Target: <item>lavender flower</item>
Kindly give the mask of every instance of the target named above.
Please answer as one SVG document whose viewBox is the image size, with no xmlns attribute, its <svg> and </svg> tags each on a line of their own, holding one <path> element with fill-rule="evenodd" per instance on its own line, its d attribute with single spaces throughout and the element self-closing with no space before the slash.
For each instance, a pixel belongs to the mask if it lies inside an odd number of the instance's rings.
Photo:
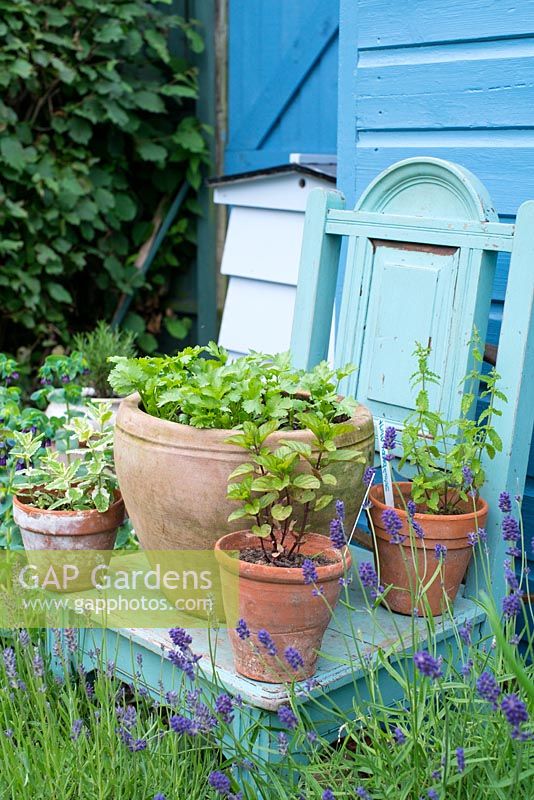
<svg viewBox="0 0 534 800">
<path fill-rule="evenodd" d="M 447 553 L 447 547 L 440 543 L 435 544 L 435 559 L 441 562 L 445 560 Z"/>
<path fill-rule="evenodd" d="M 225 774 L 217 770 L 212 772 L 209 776 L 208 781 L 211 787 L 221 795 L 224 796 L 228 794 L 231 785 L 230 780 Z"/>
<path fill-rule="evenodd" d="M 72 654 L 76 653 L 78 648 L 78 638 L 76 630 L 71 628 L 67 628 L 64 633 L 68 651 Z"/>
<path fill-rule="evenodd" d="M 168 657 L 172 664 L 184 672 L 191 680 L 195 680 L 195 666 L 202 656 L 198 655 L 194 655 L 188 648 L 183 650 L 171 651 Z"/>
<path fill-rule="evenodd" d="M 16 665 L 16 659 L 14 650 L 10 647 L 4 649 L 3 654 L 3 658 L 6 675 L 8 679 L 11 688 L 18 688 L 18 677 Z"/>
<path fill-rule="evenodd" d="M 456 757 L 458 772 L 463 773 L 465 769 L 465 757 L 464 750 L 461 746 L 456 749 Z"/>
<path fill-rule="evenodd" d="M 386 531 L 390 537 L 390 543 L 395 544 L 402 544 L 407 536 L 399 534 L 402 529 L 402 521 L 394 509 L 390 508 L 386 508 L 382 513 L 381 517 Z"/>
<path fill-rule="evenodd" d="M 472 634 L 472 621 L 466 620 L 458 629 L 459 636 L 466 645 L 470 646 L 472 642 L 471 636 Z"/>
<path fill-rule="evenodd" d="M 278 750 L 279 754 L 283 756 L 287 755 L 288 751 L 289 741 L 287 734 L 283 732 L 279 732 L 277 738 L 278 746 Z"/>
<path fill-rule="evenodd" d="M 484 671 L 476 681 L 476 688 L 480 697 L 490 703 L 496 711 L 498 706 L 497 701 L 500 695 L 500 689 L 494 677 L 491 673 Z"/>
<path fill-rule="evenodd" d="M 467 488 L 471 487 L 473 483 L 474 478 L 472 470 L 467 466 L 462 467 L 462 473 L 465 486 Z"/>
<path fill-rule="evenodd" d="M 395 742 L 397 745 L 401 745 L 405 743 L 406 741 L 406 736 L 405 734 L 400 727 L 396 726 L 393 731 L 393 737 L 394 735 Z"/>
<path fill-rule="evenodd" d="M 363 476 L 363 484 L 367 487 L 373 483 L 376 472 L 376 469 L 370 466 L 367 466 L 364 471 Z"/>
<path fill-rule="evenodd" d="M 384 591 L 384 587 L 379 584 L 377 574 L 373 566 L 370 562 L 361 562 L 358 569 L 361 582 L 363 587 L 370 590 L 371 597 L 375 599 Z"/>
<path fill-rule="evenodd" d="M 513 516 L 507 516 L 502 519 L 501 528 L 504 541 L 517 542 L 521 537 L 519 525 L 517 521 Z"/>
<path fill-rule="evenodd" d="M 125 709 L 121 707 L 116 707 L 116 714 L 117 718 L 121 721 L 121 723 L 125 728 L 129 729 L 133 728 L 136 724 L 137 720 L 137 713 L 135 707 L 129 704 Z"/>
<path fill-rule="evenodd" d="M 259 643 L 264 646 L 269 656 L 276 656 L 277 650 L 275 643 L 268 631 L 264 629 L 259 629 L 257 636 Z"/>
<path fill-rule="evenodd" d="M 187 650 L 192 643 L 192 637 L 182 628 L 178 627 L 169 630 L 169 636 L 174 645 L 182 651 Z"/>
<path fill-rule="evenodd" d="M 476 532 L 472 532 L 468 533 L 467 538 L 468 543 L 471 547 L 475 547 L 478 543 L 479 539 L 478 533 Z"/>
<path fill-rule="evenodd" d="M 363 786 L 358 786 L 356 790 L 356 796 L 362 800 L 372 800 L 371 796 Z"/>
<path fill-rule="evenodd" d="M 525 703 L 515 694 L 511 693 L 504 696 L 501 703 L 501 709 L 508 723 L 512 729 L 511 736 L 516 739 L 521 738 L 521 734 L 520 727 L 523 723 L 528 722 L 529 716 Z"/>
<path fill-rule="evenodd" d="M 334 548 L 338 549 L 342 549 L 346 544 L 346 540 L 343 523 L 341 518 L 337 517 L 331 521 L 330 526 L 330 540 Z"/>
<path fill-rule="evenodd" d="M 294 713 L 290 706 L 286 705 L 281 705 L 278 710 L 278 716 L 281 723 L 286 727 L 290 729 L 296 728 L 297 724 L 297 718 Z"/>
<path fill-rule="evenodd" d="M 343 521 L 344 521 L 345 517 L 345 506 L 343 500 L 339 499 L 335 502 L 336 513 L 339 519 Z"/>
<path fill-rule="evenodd" d="M 41 655 L 38 649 L 36 647 L 34 650 L 34 655 L 32 665 L 33 663 L 33 672 L 36 677 L 41 678 L 44 676 L 44 663 Z"/>
<path fill-rule="evenodd" d="M 158 792 L 154 797 L 153 800 L 166 800 L 166 798 L 164 794 Z"/>
<path fill-rule="evenodd" d="M 330 788 L 326 788 L 322 794 L 322 800 L 335 800 L 335 796 L 333 792 Z"/>
<path fill-rule="evenodd" d="M 511 502 L 511 498 L 509 493 L 505 491 L 502 491 L 499 496 L 498 506 L 503 514 L 511 514 L 512 508 Z"/>
<path fill-rule="evenodd" d="M 316 566 L 312 559 L 306 557 L 302 564 L 302 569 L 303 579 L 305 584 L 309 584 L 317 582 L 318 576 Z"/>
<path fill-rule="evenodd" d="M 481 527 L 482 528 L 478 528 L 478 537 L 479 541 L 483 543 L 487 543 L 487 533 L 486 529 Z"/>
<path fill-rule="evenodd" d="M 513 592 L 519 588 L 519 584 L 516 573 L 511 567 L 511 562 L 507 560 L 504 563 L 504 575 L 507 585 Z"/>
<path fill-rule="evenodd" d="M 502 609 L 505 619 L 509 620 L 515 617 L 520 613 L 522 605 L 521 602 L 521 595 L 517 592 L 513 592 L 503 598 L 502 603 Z"/>
<path fill-rule="evenodd" d="M 231 723 L 234 717 L 232 700 L 226 693 L 222 693 L 215 699 L 215 713 L 227 724 Z"/>
<path fill-rule="evenodd" d="M 422 527 L 420 523 L 415 519 L 415 515 L 417 512 L 417 508 L 415 502 L 411 499 L 407 501 L 407 512 L 410 523 L 417 537 L 421 539 L 424 538 L 424 532 Z"/>
<path fill-rule="evenodd" d="M 25 629 L 20 629 L 18 637 L 20 645 L 24 648 L 28 647 L 31 643 L 31 638 L 29 632 Z"/>
<path fill-rule="evenodd" d="M 247 624 L 245 620 L 241 618 L 238 622 L 236 626 L 236 631 L 238 635 L 241 640 L 245 640 L 250 637 L 250 631 Z"/>
<path fill-rule="evenodd" d="M 165 693 L 165 699 L 167 703 L 171 706 L 175 706 L 178 700 L 178 692 L 175 690 L 170 690 Z"/>
<path fill-rule="evenodd" d="M 394 426 L 388 426 L 385 431 L 384 435 L 383 444 L 383 449 L 388 451 L 385 457 L 386 460 L 391 461 L 394 457 L 392 452 L 396 446 L 396 438 L 397 432 Z"/>
<path fill-rule="evenodd" d="M 294 671 L 298 671 L 299 668 L 304 666 L 304 662 L 302 657 L 300 653 L 296 648 L 290 646 L 285 649 L 284 654 L 285 659 Z"/>
<path fill-rule="evenodd" d="M 84 727 L 82 719 L 76 719 L 72 724 L 70 737 L 72 741 L 76 742 L 80 736 Z"/>
<path fill-rule="evenodd" d="M 435 658 L 429 653 L 424 651 L 414 653 L 413 661 L 416 667 L 422 675 L 435 679 L 442 677 L 442 661 L 441 657 L 437 659 Z"/>
<path fill-rule="evenodd" d="M 427 793 L 428 800 L 439 800 L 438 792 L 434 788 L 430 788 Z"/>
</svg>

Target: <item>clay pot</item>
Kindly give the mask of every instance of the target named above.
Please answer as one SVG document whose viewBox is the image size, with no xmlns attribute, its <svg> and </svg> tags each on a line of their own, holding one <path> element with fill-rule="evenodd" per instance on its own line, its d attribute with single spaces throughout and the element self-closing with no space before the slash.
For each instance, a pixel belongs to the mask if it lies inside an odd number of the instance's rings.
<svg viewBox="0 0 534 800">
<path fill-rule="evenodd" d="M 40 509 L 32 506 L 19 497 L 13 497 L 13 518 L 20 528 L 25 550 L 112 550 L 114 546 L 117 530 L 125 518 L 125 506 L 120 494 L 117 499 L 106 512 L 101 513 L 94 509 L 77 511 Z"/>
<path fill-rule="evenodd" d="M 135 530 L 143 547 L 150 550 L 183 549 L 212 549 L 218 537 L 239 527 L 242 522 L 228 523 L 227 517 L 238 506 L 226 499 L 228 475 L 247 459 L 244 449 L 225 443 L 233 431 L 216 429 L 200 429 L 157 418 L 146 413 L 139 408 L 140 397 L 136 394 L 125 398 L 121 404 L 115 427 L 115 467 L 124 500 Z M 339 461 L 331 468 L 338 480 L 335 495 L 345 501 L 347 520 L 353 520 L 363 498 L 362 474 L 366 464 Z M 353 430 L 340 436 L 337 443 L 339 448 L 355 447 L 361 451 L 367 462 L 371 463 L 374 452 L 374 428 L 371 414 L 364 406 L 358 406 L 351 420 Z M 307 431 L 280 431 L 271 435 L 265 443 L 273 449 L 285 438 L 311 443 L 313 436 Z M 328 533 L 331 509 L 310 516 L 312 530 Z"/>
<path fill-rule="evenodd" d="M 321 587 L 325 596 L 314 596 L 312 585 L 304 583 L 302 569 L 256 564 L 238 560 L 236 552 L 250 547 L 258 548 L 258 538 L 248 531 L 239 531 L 222 536 L 215 544 L 215 555 L 219 564 L 223 599 L 236 670 L 242 676 L 269 683 L 277 683 L 295 677 L 302 679 L 312 676 L 315 671 L 318 651 L 341 590 L 339 579 L 351 568 L 351 558 L 349 550 L 335 550 L 324 536 L 317 534 L 307 534 L 300 553 L 312 556 L 322 553 L 334 563 L 317 567 L 317 586 Z M 254 649 L 258 643 L 257 634 L 260 629 L 266 629 L 272 636 L 282 663 L 284 650 L 288 647 L 295 647 L 303 658 L 304 666 L 296 673 L 287 664 L 283 669 L 276 657 L 266 654 L 265 648 L 259 645 L 260 656 Z M 251 633 L 251 638 L 242 640 L 234 630 L 238 619 L 245 619 Z"/>
<path fill-rule="evenodd" d="M 441 515 L 417 513 L 414 518 L 422 527 L 425 537 L 421 539 L 413 535 L 410 543 L 410 531 L 404 506 L 395 510 L 403 525 L 400 534 L 407 537 L 403 544 L 392 544 L 382 520 L 382 513 L 387 507 L 384 502 L 383 485 L 376 485 L 371 488 L 369 497 L 372 504 L 370 511 L 376 536 L 376 547 L 375 558 L 379 563 L 381 585 L 395 587 L 387 593 L 386 602 L 393 611 L 407 615 L 413 613 L 413 601 L 410 590 L 416 586 L 416 575 L 426 583 L 434 573 L 438 564 L 435 553 L 436 544 L 443 545 L 448 549 L 442 567 L 442 576 L 438 575 L 426 591 L 426 599 L 433 615 L 440 615 L 446 608 L 444 591 L 452 603 L 466 572 L 474 547 L 469 544 L 468 535 L 485 526 L 488 512 L 488 505 L 481 497 L 477 501 L 477 510 L 463 513 L 454 515 Z M 402 482 L 394 485 L 394 495 L 401 506 L 400 492 L 406 501 L 411 497 L 411 482 Z M 426 611 L 425 604 L 419 603 L 418 612 L 423 615 Z M 412 555 L 412 544 L 415 549 L 416 559 Z M 426 554 L 426 574 L 425 569 L 425 550 Z"/>
</svg>

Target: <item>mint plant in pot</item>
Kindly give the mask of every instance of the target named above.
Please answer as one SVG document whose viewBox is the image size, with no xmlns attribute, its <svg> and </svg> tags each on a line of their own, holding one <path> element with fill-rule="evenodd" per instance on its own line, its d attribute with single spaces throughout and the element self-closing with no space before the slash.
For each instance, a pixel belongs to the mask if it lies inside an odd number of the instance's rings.
<svg viewBox="0 0 534 800">
<path fill-rule="evenodd" d="M 507 400 L 498 387 L 499 377 L 494 368 L 482 376 L 482 358 L 476 333 L 473 345 L 474 369 L 465 377 L 460 417 L 449 421 L 442 413 L 429 408 L 428 387 L 441 379 L 429 369 L 430 348 L 417 344 L 415 354 L 418 366 L 412 378 L 412 386 L 418 389 L 414 412 L 404 421 L 401 437 L 402 453 L 399 463 L 399 471 L 409 464 L 413 472 L 413 480 L 394 484 L 394 510 L 385 504 L 383 485 L 375 485 L 370 489 L 371 514 L 381 583 L 392 587 L 386 596 L 391 610 L 406 614 L 413 613 L 413 594 L 417 595 L 417 608 L 420 613 L 441 614 L 446 603 L 454 600 L 467 569 L 476 541 L 483 537 L 489 507 L 480 494 L 485 478 L 482 462 L 484 454 L 491 459 L 502 446 L 492 423 L 493 416 L 502 414 L 494 403 Z M 396 429 L 387 428 L 384 445 L 393 459 L 396 447 Z M 486 385 L 480 394 L 483 409 L 477 417 L 474 413 L 479 382 Z"/>
<path fill-rule="evenodd" d="M 237 671 L 250 678 L 270 682 L 287 679 L 288 673 L 278 655 L 287 654 L 289 663 L 301 679 L 313 674 L 319 648 L 332 611 L 338 600 L 344 573 L 350 568 L 351 560 L 345 541 L 340 519 L 334 523 L 330 542 L 324 534 L 329 531 L 312 528 L 309 523 L 312 513 L 330 508 L 338 484 L 333 469 L 338 462 L 352 463 L 365 461 L 354 448 L 336 449 L 336 439 L 342 427 L 308 411 L 296 416 L 300 424 L 314 436 L 310 443 L 281 438 L 274 452 L 269 445 L 269 437 L 276 429 L 276 420 L 259 425 L 246 421 L 242 431 L 231 436 L 228 442 L 246 450 L 247 461 L 239 465 L 229 477 L 228 498 L 240 505 L 230 514 L 230 522 L 249 523 L 247 529 L 223 535 L 215 544 L 215 553 L 219 563 L 226 618 L 229 625 L 241 619 L 237 628 L 229 631 Z M 343 502 L 337 501 L 339 515 L 344 516 Z"/>
<path fill-rule="evenodd" d="M 113 434 L 109 427 L 111 412 L 110 407 L 98 406 L 93 411 L 96 426 L 85 418 L 75 418 L 65 426 L 75 446 L 67 451 L 66 461 L 56 452 L 42 448 L 42 436 L 31 433 L 14 432 L 15 443 L 11 451 L 24 467 L 18 471 L 14 486 L 13 517 L 20 528 L 25 550 L 113 550 L 117 530 L 124 520 L 125 512 L 113 466 L 112 442 Z"/>
<path fill-rule="evenodd" d="M 132 393 L 121 404 L 115 428 L 115 464 L 126 507 L 142 546 L 150 550 L 183 549 L 212 549 L 218 537 L 239 527 L 239 520 L 227 521 L 233 507 L 226 495 L 229 475 L 242 463 L 242 448 L 229 440 L 230 432 L 241 431 L 248 422 L 258 426 L 269 423 L 268 447 L 274 451 L 282 439 L 313 446 L 314 435 L 306 426 L 304 413 L 312 413 L 329 423 L 341 423 L 335 443 L 338 450 L 358 448 L 370 464 L 374 450 L 374 429 L 370 411 L 353 401 L 339 397 L 338 384 L 349 368 L 334 370 L 324 363 L 307 373 L 293 368 L 288 353 L 270 356 L 255 352 L 230 362 L 226 350 L 212 343 L 205 347 L 186 348 L 174 356 L 131 359 L 117 358 L 109 381 L 117 395 Z M 337 483 L 337 496 L 345 501 L 348 519 L 355 517 L 363 496 L 362 477 L 364 465 L 340 460 L 333 468 Z M 312 530 L 327 530 L 329 518 L 325 508 L 311 509 L 308 521 Z"/>
</svg>

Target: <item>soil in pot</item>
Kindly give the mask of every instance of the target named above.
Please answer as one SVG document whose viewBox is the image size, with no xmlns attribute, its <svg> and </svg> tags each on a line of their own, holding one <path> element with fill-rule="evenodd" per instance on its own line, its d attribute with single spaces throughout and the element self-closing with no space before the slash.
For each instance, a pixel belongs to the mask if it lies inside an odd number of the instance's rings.
<svg viewBox="0 0 534 800">
<path fill-rule="evenodd" d="M 304 583 L 301 566 L 291 567 L 261 563 L 262 559 L 244 561 L 237 557 L 240 552 L 258 551 L 258 538 L 246 530 L 225 535 L 215 544 L 215 554 L 219 564 L 224 604 L 236 671 L 243 676 L 264 682 L 277 683 L 293 678 L 304 679 L 315 673 L 318 652 L 333 609 L 338 601 L 341 589 L 340 578 L 352 567 L 349 550 L 340 551 L 333 548 L 325 537 L 319 534 L 307 534 L 300 550 L 302 556 L 314 559 L 318 575 L 317 586 L 321 587 L 322 595 L 314 594 L 313 585 Z M 295 648 L 302 658 L 303 665 L 296 672 L 287 663 L 283 654 L 288 647 Z M 271 654 L 258 640 L 258 632 L 263 629 L 268 631 L 276 649 L 276 655 Z M 234 628 L 238 619 L 244 619 L 250 631 L 250 637 L 241 638 Z"/>
<path fill-rule="evenodd" d="M 212 549 L 218 537 L 239 527 L 242 522 L 228 523 L 228 516 L 237 507 L 226 498 L 229 474 L 245 460 L 243 449 L 225 442 L 233 431 L 216 429 L 201 429 L 157 418 L 146 413 L 139 407 L 139 395 L 132 395 L 122 400 L 115 428 L 115 466 L 127 510 L 143 548 L 149 550 Z M 348 520 L 354 519 L 362 501 L 365 488 L 362 481 L 365 464 L 339 461 L 332 470 L 337 477 L 336 496 L 344 501 Z M 371 463 L 374 453 L 374 428 L 371 414 L 364 406 L 358 406 L 351 419 L 352 430 L 338 438 L 338 448 L 355 448 L 361 451 L 367 463 Z M 311 443 L 313 436 L 307 431 L 277 431 L 266 441 L 274 450 L 282 439 L 291 439 Z M 310 517 L 310 525 L 313 530 L 328 530 L 331 514 L 328 508 Z"/>
<path fill-rule="evenodd" d="M 411 487 L 410 482 L 401 482 L 394 487 L 395 494 L 396 512 L 402 523 L 398 536 L 407 538 L 400 544 L 393 544 L 381 518 L 385 508 L 383 485 L 372 486 L 370 493 L 371 508 L 370 512 L 376 536 L 376 546 L 375 559 L 380 572 L 380 583 L 386 587 L 393 586 L 388 592 L 386 602 L 393 611 L 408 615 L 414 612 L 413 594 L 418 578 L 426 584 L 432 577 L 439 563 L 436 553 L 436 544 L 446 548 L 446 554 L 441 561 L 441 570 L 426 591 L 425 596 L 433 615 L 441 615 L 445 609 L 447 600 L 453 602 L 464 577 L 474 549 L 468 535 L 485 526 L 488 512 L 488 505 L 481 497 L 476 500 L 476 511 L 467 504 L 460 514 L 444 515 L 416 513 L 414 519 L 421 527 L 424 534 L 422 538 L 410 532 L 407 515 L 399 495 L 401 492 L 405 502 L 410 499 Z M 419 614 L 426 614 L 426 605 L 420 601 L 417 608 Z M 415 557 L 412 552 L 413 545 Z"/>
</svg>

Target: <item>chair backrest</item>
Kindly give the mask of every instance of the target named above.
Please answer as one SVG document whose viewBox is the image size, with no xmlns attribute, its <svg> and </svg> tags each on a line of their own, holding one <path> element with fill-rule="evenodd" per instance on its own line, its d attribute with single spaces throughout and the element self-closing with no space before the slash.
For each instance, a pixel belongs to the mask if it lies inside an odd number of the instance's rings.
<svg viewBox="0 0 534 800">
<path fill-rule="evenodd" d="M 347 379 L 342 391 L 355 397 L 370 408 L 375 416 L 397 425 L 415 406 L 410 380 L 415 365 L 413 355 L 415 341 L 432 345 L 431 369 L 443 378 L 429 399 L 452 419 L 458 415 L 461 401 L 461 380 L 470 366 L 470 341 L 474 325 L 484 340 L 489 315 L 497 252 L 512 252 L 498 354 L 497 367 L 508 402 L 496 425 L 505 446 L 488 467 L 489 479 L 483 494 L 495 509 L 499 492 L 505 489 L 516 495 L 523 491 L 534 418 L 534 332 L 531 325 L 534 288 L 534 201 L 522 204 L 515 225 L 500 224 L 487 191 L 474 175 L 455 164 L 430 157 L 407 159 L 388 168 L 369 185 L 353 211 L 346 210 L 342 193 L 315 189 L 308 199 L 291 346 L 295 366 L 308 368 L 326 357 L 339 272 L 342 237 L 348 238 L 339 310 L 335 362 L 340 365 L 352 360 L 359 370 Z M 493 513 L 488 527 L 496 574 L 501 574 L 504 546 L 500 540 L 497 515 Z"/>
</svg>

